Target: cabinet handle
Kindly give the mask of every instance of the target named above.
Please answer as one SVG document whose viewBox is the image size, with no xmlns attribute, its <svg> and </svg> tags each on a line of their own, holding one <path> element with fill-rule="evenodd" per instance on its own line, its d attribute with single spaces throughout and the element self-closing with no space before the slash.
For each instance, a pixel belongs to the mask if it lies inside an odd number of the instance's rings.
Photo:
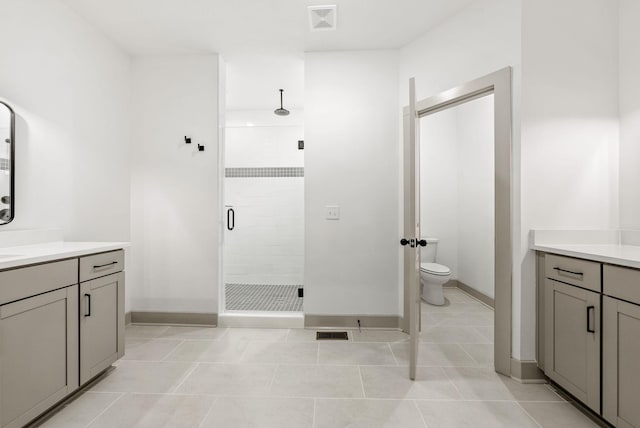
<svg viewBox="0 0 640 428">
<path fill-rule="evenodd" d="M 595 328 L 591 329 L 591 318 L 590 313 L 592 309 L 595 316 L 595 306 L 588 306 L 587 309 L 587 332 L 590 333 L 594 333 L 596 332 Z M 594 321 L 595 323 L 595 318 Z"/>
<path fill-rule="evenodd" d="M 117 264 L 118 262 L 116 261 L 115 261 L 101 265 L 95 265 L 94 264 L 93 269 L 97 269 L 106 267 Z"/>
<path fill-rule="evenodd" d="M 86 293 L 84 295 L 87 299 L 87 312 L 85 312 L 84 316 L 86 317 L 90 317 L 91 315 L 91 295 Z"/>
<path fill-rule="evenodd" d="M 572 271 L 560 268 L 561 267 L 555 267 L 552 269 L 559 271 L 557 272 L 562 272 L 571 274 L 581 276 L 585 275 L 581 272 Z"/>
</svg>

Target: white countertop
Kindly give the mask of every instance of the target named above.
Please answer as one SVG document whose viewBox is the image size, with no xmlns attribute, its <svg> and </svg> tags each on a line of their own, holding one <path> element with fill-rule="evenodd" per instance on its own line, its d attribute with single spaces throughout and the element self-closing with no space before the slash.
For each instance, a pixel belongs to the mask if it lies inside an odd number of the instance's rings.
<svg viewBox="0 0 640 428">
<path fill-rule="evenodd" d="M 533 245 L 531 248 L 535 250 L 578 258 L 640 269 L 640 246 L 612 244 L 547 244 L 543 245 Z"/>
<path fill-rule="evenodd" d="M 595 261 L 640 269 L 640 231 L 632 230 L 532 230 L 530 234 L 530 248 L 539 251 Z"/>
<path fill-rule="evenodd" d="M 75 242 L 57 241 L 37 244 L 7 247 L 0 248 L 0 269 L 5 269 L 69 258 L 120 249 L 127 248 L 130 244 L 126 242 Z"/>
</svg>

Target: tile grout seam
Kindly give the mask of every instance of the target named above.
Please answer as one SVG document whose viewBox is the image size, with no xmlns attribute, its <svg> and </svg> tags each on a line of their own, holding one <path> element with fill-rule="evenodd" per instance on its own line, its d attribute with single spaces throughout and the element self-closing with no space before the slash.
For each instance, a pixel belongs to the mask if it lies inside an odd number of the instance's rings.
<svg viewBox="0 0 640 428">
<path fill-rule="evenodd" d="M 200 423 L 198 426 L 198 428 L 202 428 L 207 419 L 211 413 L 216 403 L 218 402 L 220 397 L 215 397 L 212 402 Z"/>
<path fill-rule="evenodd" d="M 541 424 L 522 406 L 517 400 L 516 402 L 515 402 L 517 405 L 538 427 L 543 428 Z"/>
<path fill-rule="evenodd" d="M 112 407 L 114 406 L 116 402 L 117 402 L 127 394 L 126 392 L 122 392 L 120 396 L 119 396 L 97 415 L 87 423 L 86 428 L 87 428 L 91 425 L 99 418 L 104 414 Z"/>
<path fill-rule="evenodd" d="M 414 405 L 418 412 L 423 423 L 425 428 L 428 428 L 428 425 L 425 419 L 423 414 L 418 405 L 417 400 L 413 399 L 415 400 L 410 400 L 413 401 Z"/>
<path fill-rule="evenodd" d="M 365 390 L 364 385 L 362 374 L 361 366 L 359 364 L 358 366 L 358 370 L 361 387 L 363 398 L 367 398 Z"/>
<path fill-rule="evenodd" d="M 199 366 L 201 364 L 198 362 L 193 362 L 191 367 L 186 371 L 183 377 L 177 385 L 169 390 L 168 393 L 176 393 L 178 390 L 195 371 Z"/>
</svg>

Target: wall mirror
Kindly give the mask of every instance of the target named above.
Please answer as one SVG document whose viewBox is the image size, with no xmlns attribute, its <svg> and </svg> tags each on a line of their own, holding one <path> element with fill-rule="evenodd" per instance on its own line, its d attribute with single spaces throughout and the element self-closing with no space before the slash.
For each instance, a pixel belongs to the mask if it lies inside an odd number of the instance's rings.
<svg viewBox="0 0 640 428">
<path fill-rule="evenodd" d="M 10 223 L 14 217 L 14 182 L 15 172 L 14 168 L 15 140 L 15 116 L 11 107 L 0 100 L 0 225 Z"/>
</svg>

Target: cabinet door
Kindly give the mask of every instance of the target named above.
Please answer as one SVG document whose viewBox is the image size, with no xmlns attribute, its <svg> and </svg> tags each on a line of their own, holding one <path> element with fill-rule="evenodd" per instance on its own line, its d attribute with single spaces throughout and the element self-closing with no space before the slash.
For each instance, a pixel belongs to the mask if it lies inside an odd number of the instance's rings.
<svg viewBox="0 0 640 428">
<path fill-rule="evenodd" d="M 546 317 L 545 330 L 545 374 L 597 413 L 600 413 L 600 294 L 552 280 L 548 278 L 545 282 L 545 307 Z"/>
<path fill-rule="evenodd" d="M 124 354 L 124 277 L 122 272 L 79 284 L 81 301 L 80 320 L 80 384 L 84 384 L 103 371 Z"/>
<path fill-rule="evenodd" d="M 603 415 L 606 420 L 615 426 L 625 428 L 640 427 L 640 400 L 638 396 L 640 388 L 640 306 L 632 304 L 608 297 L 604 297 L 603 320 Z"/>
<path fill-rule="evenodd" d="M 0 307 L 0 426 L 4 428 L 9 427 L 21 427 L 78 388 L 78 286 L 76 285 L 15 302 Z"/>
</svg>

